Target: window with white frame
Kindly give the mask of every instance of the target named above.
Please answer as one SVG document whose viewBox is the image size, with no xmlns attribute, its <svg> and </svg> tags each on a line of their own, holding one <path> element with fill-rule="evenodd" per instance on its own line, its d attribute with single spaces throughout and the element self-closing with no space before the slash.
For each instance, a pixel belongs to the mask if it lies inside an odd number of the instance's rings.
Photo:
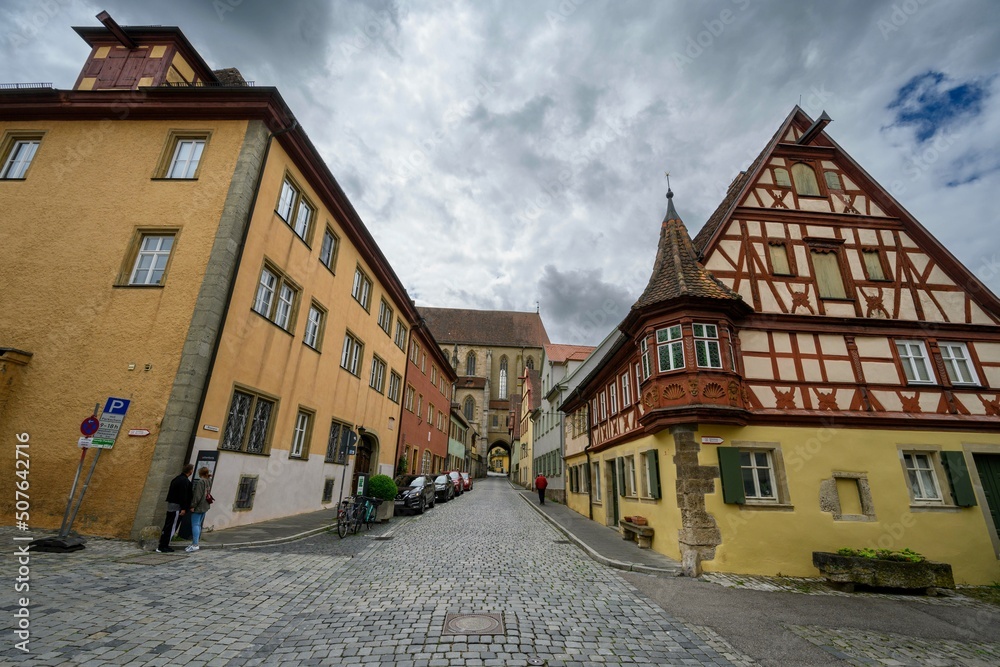
<svg viewBox="0 0 1000 667">
<path fill-rule="evenodd" d="M 660 496 L 660 486 L 658 464 L 658 456 L 656 450 L 649 450 L 641 453 L 642 474 L 643 484 L 643 495 L 647 498 L 658 499 Z"/>
<path fill-rule="evenodd" d="M 335 271 L 336 260 L 339 247 L 339 238 L 329 226 L 324 230 L 324 237 L 321 246 L 319 258 L 322 264 L 332 271 Z"/>
<path fill-rule="evenodd" d="M 705 368 L 722 368 L 718 330 L 717 325 L 694 323 L 692 327 L 694 336 L 696 359 L 698 367 Z"/>
<path fill-rule="evenodd" d="M 379 393 L 383 393 L 385 379 L 386 363 L 377 356 L 373 355 L 370 377 L 370 387 L 374 389 Z"/>
<path fill-rule="evenodd" d="M 649 355 L 648 342 L 647 338 L 643 337 L 640 343 L 640 351 L 642 371 L 642 378 L 644 379 L 649 377 L 651 372 L 651 367 Z"/>
<path fill-rule="evenodd" d="M 397 319 L 394 342 L 399 349 L 406 350 L 407 329 L 401 320 Z"/>
<path fill-rule="evenodd" d="M 599 396 L 600 400 L 600 417 L 601 421 L 605 421 L 608 415 L 607 408 L 607 396 L 606 392 L 602 391 Z"/>
<path fill-rule="evenodd" d="M 608 387 L 608 392 L 610 407 L 610 414 L 617 414 L 618 410 L 618 404 L 617 387 L 616 383 L 612 382 Z"/>
<path fill-rule="evenodd" d="M 602 496 L 601 492 L 602 486 L 600 474 L 600 465 L 597 461 L 591 464 L 592 473 L 591 476 L 592 481 L 593 497 L 594 502 L 601 502 Z"/>
<path fill-rule="evenodd" d="M 308 244 L 316 209 L 302 194 L 301 190 L 286 176 L 283 182 L 276 211 L 281 218 L 292 227 L 297 236 Z"/>
<path fill-rule="evenodd" d="M 372 283 L 366 274 L 357 266 L 352 288 L 352 297 L 368 311 L 370 308 L 370 301 L 371 297 Z"/>
<path fill-rule="evenodd" d="M 621 375 L 621 384 L 622 388 L 621 392 L 622 396 L 622 407 L 624 408 L 632 403 L 630 388 L 630 379 L 629 372 L 626 372 Z"/>
<path fill-rule="evenodd" d="M 923 341 L 913 341 L 901 340 L 895 342 L 896 347 L 905 376 L 908 384 L 928 384 L 933 383 L 934 379 L 931 373 L 926 350 Z"/>
<path fill-rule="evenodd" d="M 380 299 L 380 305 L 377 320 L 378 325 L 387 335 L 391 335 L 391 325 L 393 317 L 393 310 L 384 299 Z"/>
<path fill-rule="evenodd" d="M 407 411 L 414 412 L 414 405 L 415 389 L 411 385 L 407 385 L 405 390 L 404 399 L 404 407 Z"/>
<path fill-rule="evenodd" d="M 433 384 L 437 384 L 437 370 L 436 366 L 432 364 L 431 371 L 431 383 Z"/>
<path fill-rule="evenodd" d="M 904 464 L 907 472 L 912 498 L 916 501 L 932 501 L 941 502 L 943 498 L 937 480 L 932 454 L 928 453 L 903 452 Z"/>
<path fill-rule="evenodd" d="M 310 307 L 307 318 L 305 332 L 303 342 L 310 347 L 314 349 L 319 350 L 321 346 L 326 311 L 314 302 Z"/>
<path fill-rule="evenodd" d="M 635 462 L 635 458 L 632 454 L 628 456 L 624 457 L 625 469 L 625 483 L 626 481 L 625 495 L 630 496 L 637 496 L 636 469 Z"/>
<path fill-rule="evenodd" d="M 424 398 L 422 394 L 418 394 L 416 406 L 415 413 L 418 417 L 418 418 L 422 417 L 423 411 L 423 398 Z"/>
<path fill-rule="evenodd" d="M 25 178 L 26 173 L 40 145 L 41 137 L 33 137 L 23 136 L 19 138 L 15 137 L 7 142 L 8 147 L 3 156 L 3 166 L 0 172 L 0 180 L 17 180 Z"/>
<path fill-rule="evenodd" d="M 252 310 L 273 322 L 286 331 L 291 329 L 298 289 L 274 266 L 266 264 L 262 270 Z"/>
<path fill-rule="evenodd" d="M 425 352 L 421 354 L 420 362 L 421 372 L 426 375 L 426 364 L 427 356 Z"/>
<path fill-rule="evenodd" d="M 682 334 L 682 330 L 680 324 L 656 330 L 658 365 L 659 372 L 666 372 L 685 368 Z"/>
<path fill-rule="evenodd" d="M 772 456 L 769 450 L 740 450 L 739 454 L 740 466 L 742 474 L 745 499 L 777 501 L 777 497 L 774 482 L 774 469 Z"/>
<path fill-rule="evenodd" d="M 394 371 L 391 370 L 388 393 L 388 398 L 395 403 L 400 403 L 400 392 L 402 381 L 402 377 Z"/>
<path fill-rule="evenodd" d="M 276 401 L 270 398 L 251 391 L 238 389 L 234 391 L 222 438 L 219 445 L 219 449 L 256 454 L 267 454 L 269 449 L 272 417 L 276 407 Z"/>
<path fill-rule="evenodd" d="M 296 419 L 289 456 L 291 458 L 299 458 L 308 459 L 308 445 L 311 433 L 313 413 L 310 411 L 300 409 Z"/>
<path fill-rule="evenodd" d="M 172 232 L 168 234 L 150 233 L 142 233 L 135 259 L 128 282 L 129 285 L 161 285 L 174 243 L 175 236 Z"/>
<path fill-rule="evenodd" d="M 944 364 L 950 380 L 953 384 L 978 385 L 979 382 L 966 344 L 961 342 L 940 342 L 939 346 Z"/>
<path fill-rule="evenodd" d="M 429 426 L 434 424 L 435 412 L 435 406 L 431 403 L 428 404 L 427 421 Z"/>
<path fill-rule="evenodd" d="M 178 137 L 176 142 L 171 160 L 165 175 L 166 179 L 191 179 L 195 178 L 206 142 L 204 138 L 188 138 Z"/>
<path fill-rule="evenodd" d="M 363 342 L 348 331 L 345 336 L 342 352 L 341 367 L 356 376 L 360 376 L 362 354 L 364 346 Z"/>
</svg>

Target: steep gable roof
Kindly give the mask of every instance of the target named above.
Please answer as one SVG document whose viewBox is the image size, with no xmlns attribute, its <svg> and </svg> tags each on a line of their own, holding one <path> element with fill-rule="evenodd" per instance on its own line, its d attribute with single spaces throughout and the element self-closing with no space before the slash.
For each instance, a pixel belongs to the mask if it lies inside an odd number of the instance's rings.
<svg viewBox="0 0 1000 667">
<path fill-rule="evenodd" d="M 698 262 L 698 255 L 683 223 L 672 204 L 673 192 L 667 190 L 668 208 L 662 224 L 657 254 L 652 273 L 645 290 L 632 307 L 636 310 L 665 301 L 682 297 L 692 297 L 725 300 L 743 300 L 740 296 L 718 280 Z"/>
<path fill-rule="evenodd" d="M 765 163 L 765 159 L 773 150 L 778 143 L 781 137 L 785 135 L 797 111 L 806 115 L 796 106 L 748 168 L 740 173 L 730 186 L 724 199 L 696 235 L 693 242 L 700 256 L 704 256 L 706 248 L 735 208 L 744 198 L 748 187 L 756 182 L 760 169 Z"/>
<path fill-rule="evenodd" d="M 833 139 L 821 128 L 811 139 L 809 143 L 833 149 L 838 160 L 849 166 L 852 176 L 865 191 L 874 194 L 878 204 L 889 216 L 897 218 L 902 227 L 924 251 L 934 256 L 944 271 L 958 284 L 963 284 L 974 300 L 996 317 L 1000 317 L 1000 299 L 963 264 Z M 744 201 L 759 178 L 770 156 L 794 126 L 801 133 L 814 124 L 813 119 L 796 105 L 751 165 L 731 185 L 726 197 L 695 237 L 694 242 L 699 257 L 704 257 L 720 236 L 737 208 Z M 820 116 L 828 121 L 828 117 Z"/>
<path fill-rule="evenodd" d="M 550 342 L 539 314 L 534 312 L 505 311 L 420 307 L 417 309 L 438 343 L 516 347 L 532 347 L 541 348 Z"/>
</svg>

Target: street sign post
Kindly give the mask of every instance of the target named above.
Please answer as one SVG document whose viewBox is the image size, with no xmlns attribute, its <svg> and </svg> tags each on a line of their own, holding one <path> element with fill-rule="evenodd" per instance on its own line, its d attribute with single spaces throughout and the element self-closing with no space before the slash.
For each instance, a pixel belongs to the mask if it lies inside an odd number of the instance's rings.
<svg viewBox="0 0 1000 667">
<path fill-rule="evenodd" d="M 100 419 L 100 426 L 93 435 L 93 447 L 110 449 L 114 445 L 130 404 L 128 399 L 109 397 L 106 403 Z"/>
</svg>

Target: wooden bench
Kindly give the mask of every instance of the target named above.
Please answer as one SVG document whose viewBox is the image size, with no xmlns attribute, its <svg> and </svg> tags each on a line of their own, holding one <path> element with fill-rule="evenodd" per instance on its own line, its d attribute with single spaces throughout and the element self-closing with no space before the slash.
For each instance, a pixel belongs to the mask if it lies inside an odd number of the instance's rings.
<svg viewBox="0 0 1000 667">
<path fill-rule="evenodd" d="M 651 548 L 651 544 L 654 533 L 654 529 L 645 524 L 641 526 L 621 519 L 619 522 L 622 539 L 627 540 L 635 541 L 640 549 L 646 549 Z"/>
</svg>

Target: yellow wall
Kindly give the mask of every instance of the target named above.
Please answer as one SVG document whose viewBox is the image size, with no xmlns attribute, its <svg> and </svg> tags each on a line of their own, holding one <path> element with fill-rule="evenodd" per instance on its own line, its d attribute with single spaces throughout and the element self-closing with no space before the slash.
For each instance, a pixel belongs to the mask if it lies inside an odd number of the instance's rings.
<svg viewBox="0 0 1000 667">
<path fill-rule="evenodd" d="M 602 493 L 602 502 L 595 506 L 594 519 L 608 525 L 616 525 L 610 514 L 612 506 L 610 495 L 613 489 L 610 483 L 610 467 L 617 457 L 635 456 L 638 493 L 632 496 L 617 496 L 618 518 L 634 515 L 644 516 L 655 530 L 652 545 L 653 549 L 676 559 L 680 558 L 677 536 L 681 525 L 681 514 L 676 502 L 676 468 L 673 460 L 674 452 L 673 437 L 665 430 L 652 435 L 648 435 L 591 456 L 591 460 L 600 462 Z M 641 453 L 651 449 L 658 449 L 661 496 L 659 500 L 650 498 L 643 493 Z"/>
<path fill-rule="evenodd" d="M 780 442 L 786 471 L 791 512 L 725 505 L 717 479 L 716 492 L 706 497 L 707 510 L 716 517 L 724 539 L 713 560 L 703 562 L 704 570 L 801 576 L 817 576 L 810 559 L 813 551 L 834 551 L 842 547 L 881 546 L 894 549 L 909 547 L 932 560 L 951 563 L 957 583 L 989 583 L 1000 578 L 1000 568 L 984 509 L 986 504 L 980 490 L 977 507 L 911 511 L 907 482 L 899 457 L 899 444 L 914 449 L 938 446 L 945 450 L 963 450 L 964 446 L 977 445 L 1000 455 L 1000 435 L 919 431 L 765 427 L 759 426 L 745 428 L 701 426 L 695 437 L 714 436 L 725 438 L 725 446 L 737 446 L 735 441 Z M 819 484 L 831 476 L 834 471 L 865 473 L 870 486 L 877 521 L 834 521 L 831 513 L 819 510 Z M 718 454 L 714 446 L 702 445 L 700 463 L 718 467 Z M 938 476 L 938 484 L 947 490 L 948 481 Z"/>
<path fill-rule="evenodd" d="M 247 125 L 241 121 L 102 121 L 0 123 L 0 130 L 38 130 L 46 133 L 24 181 L 0 181 L 0 286 L 0 345 L 34 352 L 0 420 L 0 434 L 27 432 L 30 436 L 31 526 L 42 528 L 58 527 L 80 455 L 77 443 L 80 422 L 111 395 L 133 400 L 115 448 L 103 452 L 74 528 L 88 534 L 126 536 L 130 530 L 198 292 Z M 180 227 L 164 288 L 113 288 L 136 227 Z M 203 158 L 198 181 L 151 181 L 170 129 L 212 130 L 212 136 Z M 13 490 L 3 493 L 3 521 L 11 521 Z M 149 428 L 149 437 L 128 437 L 129 428 Z"/>
<path fill-rule="evenodd" d="M 1000 454 L 1000 436 L 962 433 L 819 428 L 699 426 L 694 439 L 709 436 L 725 438 L 724 446 L 738 447 L 742 441 L 780 444 L 791 507 L 751 507 L 724 503 L 719 477 L 715 478 L 715 491 L 705 497 L 707 511 L 715 518 L 723 537 L 714 559 L 702 561 L 703 570 L 751 574 L 802 576 L 819 576 L 812 564 L 812 551 L 835 551 L 842 547 L 911 548 L 932 560 L 951 563 L 957 583 L 988 584 L 1000 578 L 996 536 L 976 474 L 972 473 L 978 506 L 969 508 L 912 509 L 899 449 L 964 450 L 972 472 L 970 452 Z M 653 549 L 679 560 L 678 531 L 682 525 L 677 500 L 673 437 L 665 430 L 592 455 L 592 461 L 601 461 L 603 503 L 594 504 L 594 520 L 605 524 L 610 510 L 608 465 L 611 460 L 631 454 L 636 457 L 637 475 L 641 475 L 640 453 L 653 447 L 658 448 L 662 497 L 659 501 L 638 497 L 618 497 L 618 517 L 636 514 L 644 515 L 655 530 Z M 869 483 L 876 521 L 834 520 L 832 513 L 820 510 L 820 483 L 835 472 L 864 473 Z M 715 445 L 701 445 L 699 464 L 718 470 L 718 451 Z M 585 495 L 570 494 L 569 506 L 586 516 Z M 946 493 L 949 488 L 947 478 L 938 473 L 938 483 Z M 578 463 L 576 456 L 567 465 Z"/>
<path fill-rule="evenodd" d="M 279 398 L 269 457 L 221 451 L 213 492 L 220 501 L 206 517 L 206 524 L 218 528 L 320 509 L 324 479 L 335 478 L 338 492 L 343 468 L 324 462 L 332 418 L 361 427 L 379 439 L 377 462 L 392 476 L 400 406 L 386 398 L 392 369 L 405 378 L 406 355 L 392 340 L 401 308 L 389 296 L 346 235 L 338 220 L 328 211 L 276 141 L 271 146 L 225 329 L 198 429 L 197 450 L 216 449 L 222 433 L 203 430 L 206 424 L 224 429 L 234 382 Z M 290 334 L 251 310 L 265 256 L 301 288 L 297 314 Z M 317 210 L 309 248 L 275 212 L 286 169 Z M 308 461 L 287 458 L 299 405 L 315 410 Z M 307 313 L 313 298 L 328 311 L 320 354 L 302 343 Z M 342 345 L 348 329 L 365 343 L 359 378 L 340 367 Z M 240 474 L 260 475 L 252 511 L 231 511 Z M 323 231 L 329 222 L 341 240 L 333 275 L 319 260 Z M 355 271 L 359 263 L 373 283 L 369 313 L 351 295 Z M 387 363 L 384 395 L 369 386 L 373 352 Z M 389 336 L 377 324 L 379 304 L 383 295 L 395 311 Z"/>
<path fill-rule="evenodd" d="M 576 512 L 585 516 L 589 516 L 589 494 L 584 492 L 574 492 L 570 490 L 570 486 L 567 480 L 566 497 L 566 506 Z M 587 459 L 585 455 L 566 456 L 565 463 L 566 476 L 568 481 L 569 477 L 568 470 L 575 466 L 585 466 L 582 470 L 586 471 Z M 585 488 L 581 480 L 581 488 Z"/>
</svg>

